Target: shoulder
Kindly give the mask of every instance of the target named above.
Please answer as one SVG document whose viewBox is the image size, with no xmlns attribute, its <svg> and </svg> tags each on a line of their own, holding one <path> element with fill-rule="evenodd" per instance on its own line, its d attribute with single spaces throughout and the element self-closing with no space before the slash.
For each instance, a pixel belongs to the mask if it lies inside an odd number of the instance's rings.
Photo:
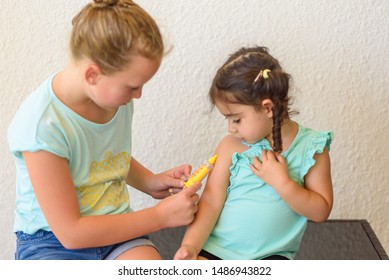
<svg viewBox="0 0 389 280">
<path fill-rule="evenodd" d="M 51 96 L 51 83 L 52 77 L 49 77 L 38 86 L 34 91 L 29 94 L 21 104 L 15 114 L 11 124 L 16 123 L 20 121 L 24 123 L 26 122 L 30 124 L 33 120 L 34 121 L 40 117 L 52 101 Z"/>
<path fill-rule="evenodd" d="M 297 139 L 298 142 L 305 142 L 308 148 L 311 149 L 315 150 L 319 149 L 320 150 L 326 147 L 329 151 L 334 135 L 332 131 L 319 130 L 315 130 L 311 128 L 307 128 L 300 125 L 299 131 Z"/>
<path fill-rule="evenodd" d="M 227 135 L 220 141 L 217 147 L 217 152 L 220 152 L 224 154 L 228 154 L 228 155 L 232 156 L 232 154 L 236 152 L 241 152 L 248 148 L 244 145 L 243 145 L 242 141 L 230 135 Z"/>
<path fill-rule="evenodd" d="M 241 140 L 230 135 L 227 135 L 220 141 L 216 149 L 216 153 L 218 156 L 217 163 L 219 163 L 219 165 L 223 165 L 224 168 L 229 168 L 230 164 L 231 166 L 233 154 L 238 152 L 242 152 L 248 148 L 241 142 Z"/>
<path fill-rule="evenodd" d="M 34 91 L 25 99 L 17 111 L 8 127 L 7 135 L 11 151 L 15 152 L 25 150 L 32 150 L 36 149 L 40 137 L 49 135 L 53 131 L 51 128 L 52 117 L 48 112 L 52 102 L 50 91 L 50 83 L 51 79 L 47 79 Z M 50 140 L 45 142 L 50 143 Z"/>
<path fill-rule="evenodd" d="M 8 131 L 9 134 L 21 134 L 31 131 L 32 127 L 36 126 L 40 121 L 50 103 L 50 100 L 48 92 L 44 90 L 43 84 L 29 95 L 27 97 L 22 103 L 15 114 L 9 126 Z"/>
<path fill-rule="evenodd" d="M 232 163 L 232 158 L 234 153 L 241 150 L 243 145 L 240 140 L 230 135 L 227 135 L 220 141 L 216 149 L 217 159 L 214 167 L 208 177 L 205 189 L 205 194 L 210 193 L 210 192 L 214 194 L 216 193 L 221 195 L 222 199 L 221 199 L 224 203 L 224 196 L 227 188 L 229 184 L 230 172 L 230 167 Z M 213 198 L 214 201 L 218 201 L 216 198 L 216 200 Z M 209 191 L 211 190 L 217 190 L 215 191 Z"/>
</svg>

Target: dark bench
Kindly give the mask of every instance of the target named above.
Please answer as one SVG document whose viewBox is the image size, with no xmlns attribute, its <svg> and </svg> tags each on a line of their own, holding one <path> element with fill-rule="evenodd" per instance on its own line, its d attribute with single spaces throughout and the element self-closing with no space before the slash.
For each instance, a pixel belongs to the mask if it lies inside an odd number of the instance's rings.
<svg viewBox="0 0 389 280">
<path fill-rule="evenodd" d="M 299 252 L 296 255 L 296 259 L 301 260 L 389 260 L 388 256 L 379 241 L 367 220 L 329 220 L 323 223 L 316 223 L 309 221 L 302 242 Z M 163 258 L 167 260 L 172 259 L 176 251 L 179 247 L 183 236 L 185 232 L 186 227 L 180 227 L 176 228 L 166 229 L 151 234 L 149 238 L 156 244 L 160 251 Z"/>
</svg>

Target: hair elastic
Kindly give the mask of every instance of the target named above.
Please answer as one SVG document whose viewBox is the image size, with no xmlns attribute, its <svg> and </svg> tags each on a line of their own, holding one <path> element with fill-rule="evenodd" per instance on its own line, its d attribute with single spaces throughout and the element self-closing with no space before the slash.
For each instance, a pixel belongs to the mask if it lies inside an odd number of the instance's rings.
<svg viewBox="0 0 389 280">
<path fill-rule="evenodd" d="M 265 70 L 261 70 L 256 77 L 253 83 L 253 84 L 256 83 L 262 76 L 265 79 L 269 78 L 268 73 L 272 71 L 269 69 L 263 69 Z"/>
</svg>

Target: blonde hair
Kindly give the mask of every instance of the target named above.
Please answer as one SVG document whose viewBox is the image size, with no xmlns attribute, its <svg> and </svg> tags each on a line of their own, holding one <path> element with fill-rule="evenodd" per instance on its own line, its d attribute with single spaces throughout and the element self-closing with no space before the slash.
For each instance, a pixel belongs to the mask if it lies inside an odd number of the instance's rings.
<svg viewBox="0 0 389 280">
<path fill-rule="evenodd" d="M 73 59 L 78 60 L 86 58 L 90 59 L 100 67 L 104 74 L 108 74 L 122 70 L 130 61 L 131 55 L 141 55 L 147 58 L 157 60 L 161 59 L 164 51 L 164 47 L 162 37 L 159 29 L 157 25 L 150 15 L 138 5 L 130 0 L 94 0 L 94 2 L 87 5 L 74 17 L 72 22 L 73 26 L 70 43 L 70 48 Z"/>
</svg>

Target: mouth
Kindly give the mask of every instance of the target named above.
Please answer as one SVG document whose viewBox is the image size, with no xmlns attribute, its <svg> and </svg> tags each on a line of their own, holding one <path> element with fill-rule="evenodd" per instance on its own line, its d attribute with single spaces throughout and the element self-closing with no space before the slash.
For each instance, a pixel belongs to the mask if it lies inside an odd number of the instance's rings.
<svg viewBox="0 0 389 280">
<path fill-rule="evenodd" d="M 233 137 L 241 141 L 245 141 L 245 138 L 243 138 L 237 135 L 233 135 Z"/>
</svg>

